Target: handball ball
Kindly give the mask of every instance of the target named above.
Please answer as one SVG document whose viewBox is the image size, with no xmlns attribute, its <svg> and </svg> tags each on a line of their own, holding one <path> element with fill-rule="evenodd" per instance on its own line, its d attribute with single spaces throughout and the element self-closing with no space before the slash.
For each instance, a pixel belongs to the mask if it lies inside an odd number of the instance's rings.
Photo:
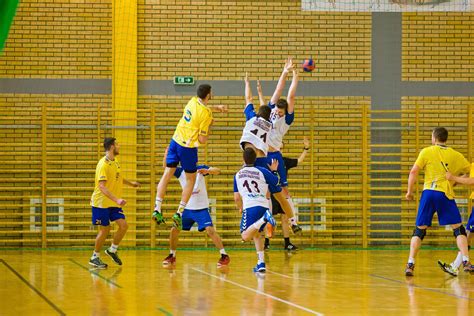
<svg viewBox="0 0 474 316">
<path fill-rule="evenodd" d="M 310 72 L 314 70 L 315 68 L 315 64 L 312 58 L 303 61 L 302 65 L 303 71 L 308 72 Z"/>
</svg>

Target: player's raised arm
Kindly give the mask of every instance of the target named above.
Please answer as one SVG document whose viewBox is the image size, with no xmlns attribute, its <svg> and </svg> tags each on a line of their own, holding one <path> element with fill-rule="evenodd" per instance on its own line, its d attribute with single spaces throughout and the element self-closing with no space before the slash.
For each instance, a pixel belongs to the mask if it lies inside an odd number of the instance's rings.
<svg viewBox="0 0 474 316">
<path fill-rule="evenodd" d="M 286 62 L 281 75 L 277 84 L 277 86 L 271 99 L 270 103 L 275 105 L 280 98 L 282 93 L 285 86 L 286 79 L 288 75 L 289 71 L 291 71 L 294 67 L 292 59 L 289 56 Z"/>
<path fill-rule="evenodd" d="M 308 151 L 309 151 L 310 147 L 309 148 L 310 144 L 308 139 L 305 135 L 303 142 L 304 145 L 303 150 L 298 159 L 298 164 L 302 163 L 304 160 Z"/>
<path fill-rule="evenodd" d="M 257 80 L 257 89 L 259 98 L 260 106 L 266 105 L 265 100 L 263 95 L 263 91 L 261 85 L 260 80 Z"/>
<path fill-rule="evenodd" d="M 291 115 L 294 111 L 295 100 L 297 85 L 298 87 L 299 75 L 299 74 L 297 70 L 293 69 L 293 75 L 292 82 L 290 86 L 287 100 L 288 104 L 287 112 Z"/>
<path fill-rule="evenodd" d="M 248 72 L 246 72 L 244 80 L 245 84 L 245 97 L 246 105 L 253 103 L 253 98 L 250 83 Z"/>
</svg>

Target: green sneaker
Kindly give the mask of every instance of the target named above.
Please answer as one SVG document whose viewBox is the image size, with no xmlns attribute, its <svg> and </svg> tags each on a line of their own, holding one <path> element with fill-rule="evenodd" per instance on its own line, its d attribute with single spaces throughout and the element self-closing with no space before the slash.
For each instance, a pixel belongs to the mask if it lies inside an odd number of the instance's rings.
<svg viewBox="0 0 474 316">
<path fill-rule="evenodd" d="M 155 220 L 155 221 L 157 225 L 164 224 L 165 222 L 164 218 L 162 214 L 162 213 L 159 212 L 155 210 L 152 214 L 152 219 Z"/>
<path fill-rule="evenodd" d="M 181 230 L 182 228 L 182 221 L 181 214 L 179 214 L 178 212 L 174 214 L 172 218 L 173 222 L 173 226 Z"/>
</svg>

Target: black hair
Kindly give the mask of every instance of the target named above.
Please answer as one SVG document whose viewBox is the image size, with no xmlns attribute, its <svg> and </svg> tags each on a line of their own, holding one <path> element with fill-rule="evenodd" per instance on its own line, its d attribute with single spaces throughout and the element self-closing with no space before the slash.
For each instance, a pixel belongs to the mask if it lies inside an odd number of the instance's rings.
<svg viewBox="0 0 474 316">
<path fill-rule="evenodd" d="M 247 147 L 244 151 L 243 156 L 245 164 L 249 165 L 253 165 L 255 163 L 256 159 L 256 153 L 254 149 L 250 147 Z"/>
<path fill-rule="evenodd" d="M 433 130 L 433 135 L 436 141 L 437 140 L 443 143 L 447 141 L 448 137 L 448 132 L 446 128 L 442 127 L 438 127 Z"/>
<path fill-rule="evenodd" d="M 110 137 L 106 137 L 103 144 L 106 151 L 110 150 L 111 146 L 115 144 L 116 138 Z"/>
<path fill-rule="evenodd" d="M 197 92 L 197 96 L 202 99 L 204 99 L 208 96 L 211 91 L 211 86 L 208 84 L 201 84 L 198 88 Z"/>
</svg>

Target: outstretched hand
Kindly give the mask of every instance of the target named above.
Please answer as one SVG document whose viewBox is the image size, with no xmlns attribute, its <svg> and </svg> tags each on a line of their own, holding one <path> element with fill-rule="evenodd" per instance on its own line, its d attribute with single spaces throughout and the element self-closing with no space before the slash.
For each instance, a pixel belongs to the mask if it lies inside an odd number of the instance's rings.
<svg viewBox="0 0 474 316">
<path fill-rule="evenodd" d="M 291 57 L 288 57 L 288 58 L 286 62 L 284 67 L 284 71 L 288 72 L 294 69 L 294 65 Z"/>
<path fill-rule="evenodd" d="M 269 169 L 273 172 L 273 171 L 277 171 L 278 167 L 278 160 L 276 159 L 272 159 L 272 161 L 271 165 L 268 165 Z"/>
</svg>

